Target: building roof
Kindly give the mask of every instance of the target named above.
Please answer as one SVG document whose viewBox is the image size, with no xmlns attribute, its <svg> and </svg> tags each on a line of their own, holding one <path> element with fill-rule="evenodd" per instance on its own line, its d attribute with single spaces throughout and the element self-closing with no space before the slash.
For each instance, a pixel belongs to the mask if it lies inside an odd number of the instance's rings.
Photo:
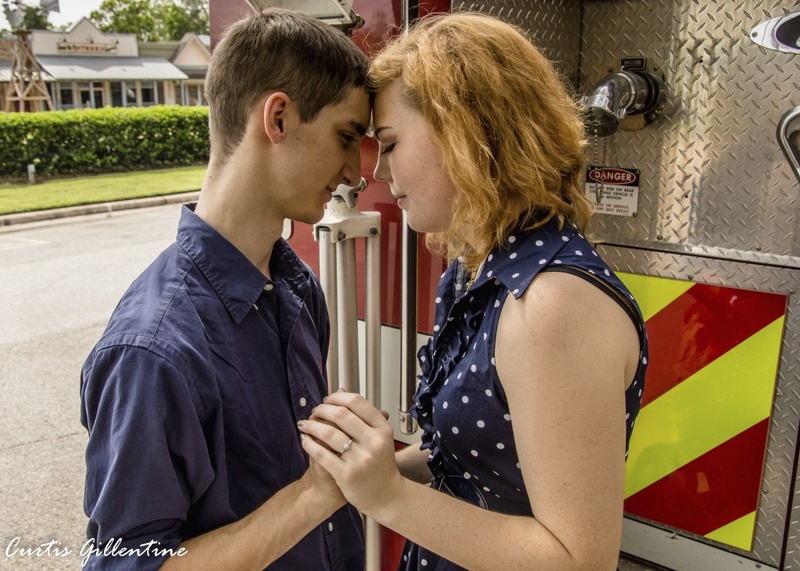
<svg viewBox="0 0 800 571">
<path fill-rule="evenodd" d="M 147 56 L 160 57 L 169 60 L 171 59 L 181 45 L 181 41 L 160 41 L 158 42 L 138 42 L 138 51 L 140 56 L 147 57 Z"/>
<path fill-rule="evenodd" d="M 189 79 L 205 79 L 208 70 L 208 66 L 187 66 L 179 65 L 178 68 L 187 75 Z"/>
<path fill-rule="evenodd" d="M 201 63 L 207 65 L 210 55 L 209 46 L 210 36 L 206 35 L 198 35 L 187 31 L 180 40 L 175 40 L 152 42 L 141 42 L 137 43 L 139 56 L 151 56 L 162 57 L 174 63 L 184 59 L 180 56 L 189 50 L 190 46 L 196 46 L 193 52 L 187 57 L 194 62 L 188 65 L 200 65 Z M 177 67 L 182 67 L 180 63 L 176 63 Z"/>
<path fill-rule="evenodd" d="M 108 80 L 112 81 L 129 80 L 174 80 L 187 79 L 188 76 L 167 60 L 159 57 L 138 57 L 80 56 L 38 56 L 37 59 L 46 73 L 56 80 L 60 81 L 83 80 Z"/>
</svg>

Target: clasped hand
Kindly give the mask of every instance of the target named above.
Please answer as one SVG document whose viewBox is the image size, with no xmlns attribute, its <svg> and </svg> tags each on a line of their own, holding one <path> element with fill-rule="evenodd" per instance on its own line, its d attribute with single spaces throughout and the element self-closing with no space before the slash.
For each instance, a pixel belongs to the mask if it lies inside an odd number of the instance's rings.
<svg viewBox="0 0 800 571">
<path fill-rule="evenodd" d="M 372 516 L 389 502 L 403 486 L 403 479 L 395 464 L 393 431 L 387 420 L 389 414 L 376 408 L 359 394 L 339 391 L 331 395 L 313 410 L 310 418 L 299 423 L 299 429 L 304 436 L 302 444 L 311 461 L 326 471 L 333 478 L 347 500 L 364 514 Z"/>
</svg>

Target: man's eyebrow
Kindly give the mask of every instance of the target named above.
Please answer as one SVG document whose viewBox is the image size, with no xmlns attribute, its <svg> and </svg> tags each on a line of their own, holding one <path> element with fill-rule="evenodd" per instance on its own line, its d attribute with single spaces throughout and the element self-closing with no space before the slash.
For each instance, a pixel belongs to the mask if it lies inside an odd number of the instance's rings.
<svg viewBox="0 0 800 571">
<path fill-rule="evenodd" d="M 367 133 L 367 128 L 363 124 L 358 121 L 354 120 L 349 120 L 348 124 L 353 130 L 357 132 L 358 135 L 363 136 Z"/>
</svg>

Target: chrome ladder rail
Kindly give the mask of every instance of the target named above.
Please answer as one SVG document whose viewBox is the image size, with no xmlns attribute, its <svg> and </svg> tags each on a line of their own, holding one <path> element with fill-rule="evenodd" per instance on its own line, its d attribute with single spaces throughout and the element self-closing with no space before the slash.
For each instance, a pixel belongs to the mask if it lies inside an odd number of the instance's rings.
<svg viewBox="0 0 800 571">
<path fill-rule="evenodd" d="M 356 275 L 355 240 L 365 239 L 365 398 L 379 409 L 381 405 L 380 379 L 381 357 L 380 267 L 380 212 L 360 212 L 357 205 L 357 194 L 366 188 L 367 182 L 363 177 L 357 186 L 340 185 L 335 191 L 322 220 L 314 226 L 314 239 L 319 242 L 320 265 L 320 280 L 329 310 L 331 329 L 329 352 L 327 364 L 328 389 L 331 393 L 343 387 L 347 392 L 359 392 L 360 386 Z M 365 518 L 366 548 L 366 571 L 378 571 L 380 567 L 380 526 L 373 519 Z"/>
</svg>

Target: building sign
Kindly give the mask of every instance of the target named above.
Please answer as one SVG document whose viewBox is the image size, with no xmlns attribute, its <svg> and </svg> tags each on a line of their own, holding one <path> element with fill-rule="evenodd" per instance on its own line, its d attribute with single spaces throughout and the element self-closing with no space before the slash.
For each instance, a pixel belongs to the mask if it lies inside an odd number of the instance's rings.
<svg viewBox="0 0 800 571">
<path fill-rule="evenodd" d="M 109 54 L 117 54 L 117 45 L 114 43 L 88 43 L 66 42 L 61 42 L 57 44 L 57 50 L 59 54 L 98 54 L 102 55 Z"/>
<path fill-rule="evenodd" d="M 622 216 L 635 216 L 638 209 L 639 171 L 636 169 L 590 166 L 588 170 L 584 191 L 585 195 L 595 206 L 595 213 Z"/>
</svg>

